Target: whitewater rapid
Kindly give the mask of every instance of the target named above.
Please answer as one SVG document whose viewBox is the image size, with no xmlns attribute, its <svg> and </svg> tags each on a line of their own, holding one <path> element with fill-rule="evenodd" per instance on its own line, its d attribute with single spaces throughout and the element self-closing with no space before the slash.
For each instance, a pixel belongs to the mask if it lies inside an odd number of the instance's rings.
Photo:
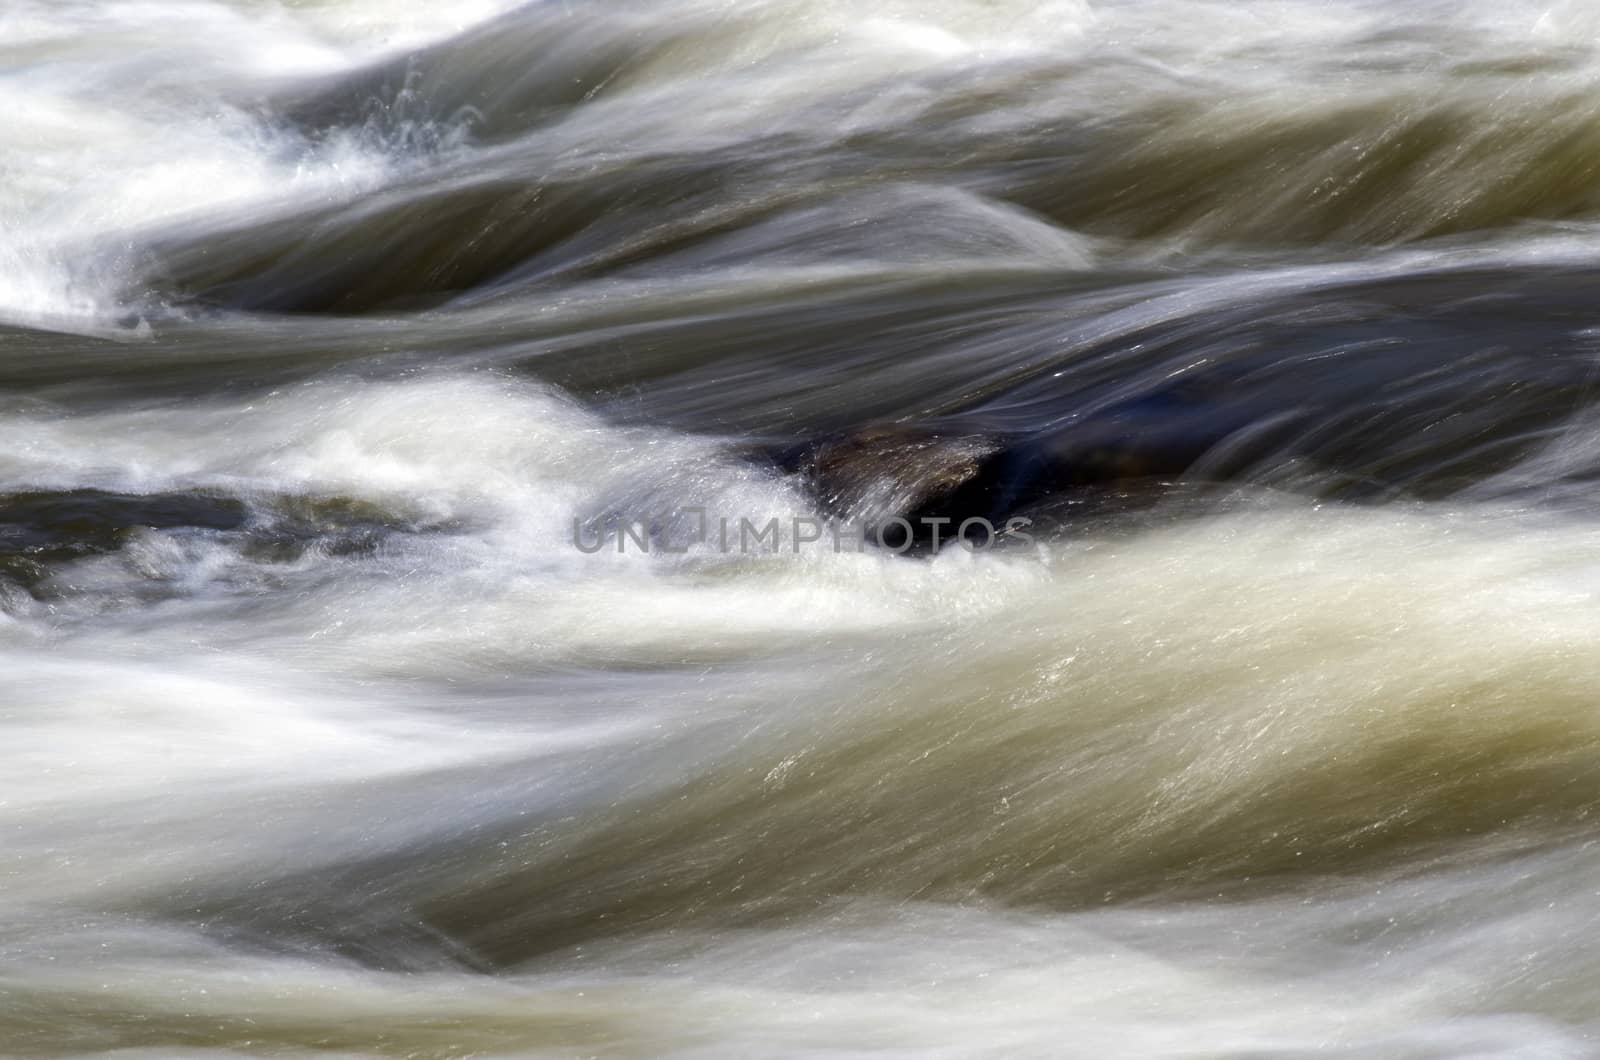
<svg viewBox="0 0 1600 1060">
<path fill-rule="evenodd" d="M 9 0 L 0 13 L 0 1056 L 1594 1056 L 1600 785 L 1600 302 L 1600 19 L 1587 3 L 1141 0 L 657 0 L 430 3 L 384 0 Z M 1023 521 L 979 548 L 874 545 L 877 529 Z M 696 517 L 779 527 L 769 547 L 682 540 Z M 796 529 L 843 519 L 860 531 L 852 549 Z"/>
</svg>

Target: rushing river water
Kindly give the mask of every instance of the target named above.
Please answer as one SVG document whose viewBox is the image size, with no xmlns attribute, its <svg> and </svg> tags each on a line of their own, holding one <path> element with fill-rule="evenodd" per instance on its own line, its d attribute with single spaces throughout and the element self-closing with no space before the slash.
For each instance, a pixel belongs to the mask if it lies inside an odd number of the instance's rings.
<svg viewBox="0 0 1600 1060">
<path fill-rule="evenodd" d="M 0 20 L 0 1056 L 242 1056 L 1589 1056 L 1600 1037 L 1600 9 L 1582 0 L 226 0 L 2 0 Z"/>
</svg>

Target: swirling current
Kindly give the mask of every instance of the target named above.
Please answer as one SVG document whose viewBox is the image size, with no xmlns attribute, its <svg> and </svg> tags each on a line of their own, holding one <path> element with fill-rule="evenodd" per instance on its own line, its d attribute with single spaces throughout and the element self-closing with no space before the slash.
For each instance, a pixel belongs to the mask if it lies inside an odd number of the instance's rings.
<svg viewBox="0 0 1600 1060">
<path fill-rule="evenodd" d="M 1600 1047 L 1600 234 L 1600 6 L 1568 0 L 2 0 L 0 42 L 0 1054 L 9 1057 L 1582 1057 Z"/>
</svg>

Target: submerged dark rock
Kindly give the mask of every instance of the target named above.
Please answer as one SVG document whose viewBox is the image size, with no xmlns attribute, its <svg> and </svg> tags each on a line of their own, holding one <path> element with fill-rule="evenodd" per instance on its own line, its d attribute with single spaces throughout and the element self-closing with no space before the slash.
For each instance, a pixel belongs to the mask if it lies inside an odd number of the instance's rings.
<svg viewBox="0 0 1600 1060">
<path fill-rule="evenodd" d="M 125 493 L 93 489 L 33 491 L 0 495 L 0 574 L 36 595 L 50 595 L 50 578 L 71 563 L 120 552 L 141 532 L 165 531 L 219 534 L 251 563 L 292 563 L 313 549 L 328 557 L 357 558 L 373 555 L 387 537 L 397 533 L 445 532 L 460 527 L 448 521 L 414 519 L 355 498 L 291 496 L 245 499 L 202 492 Z"/>
<path fill-rule="evenodd" d="M 995 451 L 995 444 L 990 440 L 893 425 L 879 425 L 789 448 L 774 454 L 778 466 L 801 475 L 825 512 L 835 517 L 868 521 L 903 514 L 945 497 L 979 474 L 985 459 Z"/>
<path fill-rule="evenodd" d="M 44 580 L 56 566 L 86 557 L 117 551 L 140 529 L 170 529 L 182 527 L 223 531 L 239 529 L 249 519 L 244 503 L 236 499 L 199 493 L 130 494 L 90 489 L 62 491 L 37 491 L 0 495 L 0 572 L 31 589 Z"/>
</svg>

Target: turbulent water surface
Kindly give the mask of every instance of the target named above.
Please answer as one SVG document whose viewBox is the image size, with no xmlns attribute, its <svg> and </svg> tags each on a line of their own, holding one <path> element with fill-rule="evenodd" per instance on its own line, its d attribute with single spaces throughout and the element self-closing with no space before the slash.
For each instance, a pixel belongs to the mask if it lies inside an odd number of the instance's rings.
<svg viewBox="0 0 1600 1060">
<path fill-rule="evenodd" d="M 0 33 L 0 1045 L 3 1056 L 1172 1056 L 1577 1057 L 1600 1044 L 1600 200 L 1600 10 L 1580 0 L 101 0 L 3 0 Z"/>
</svg>

